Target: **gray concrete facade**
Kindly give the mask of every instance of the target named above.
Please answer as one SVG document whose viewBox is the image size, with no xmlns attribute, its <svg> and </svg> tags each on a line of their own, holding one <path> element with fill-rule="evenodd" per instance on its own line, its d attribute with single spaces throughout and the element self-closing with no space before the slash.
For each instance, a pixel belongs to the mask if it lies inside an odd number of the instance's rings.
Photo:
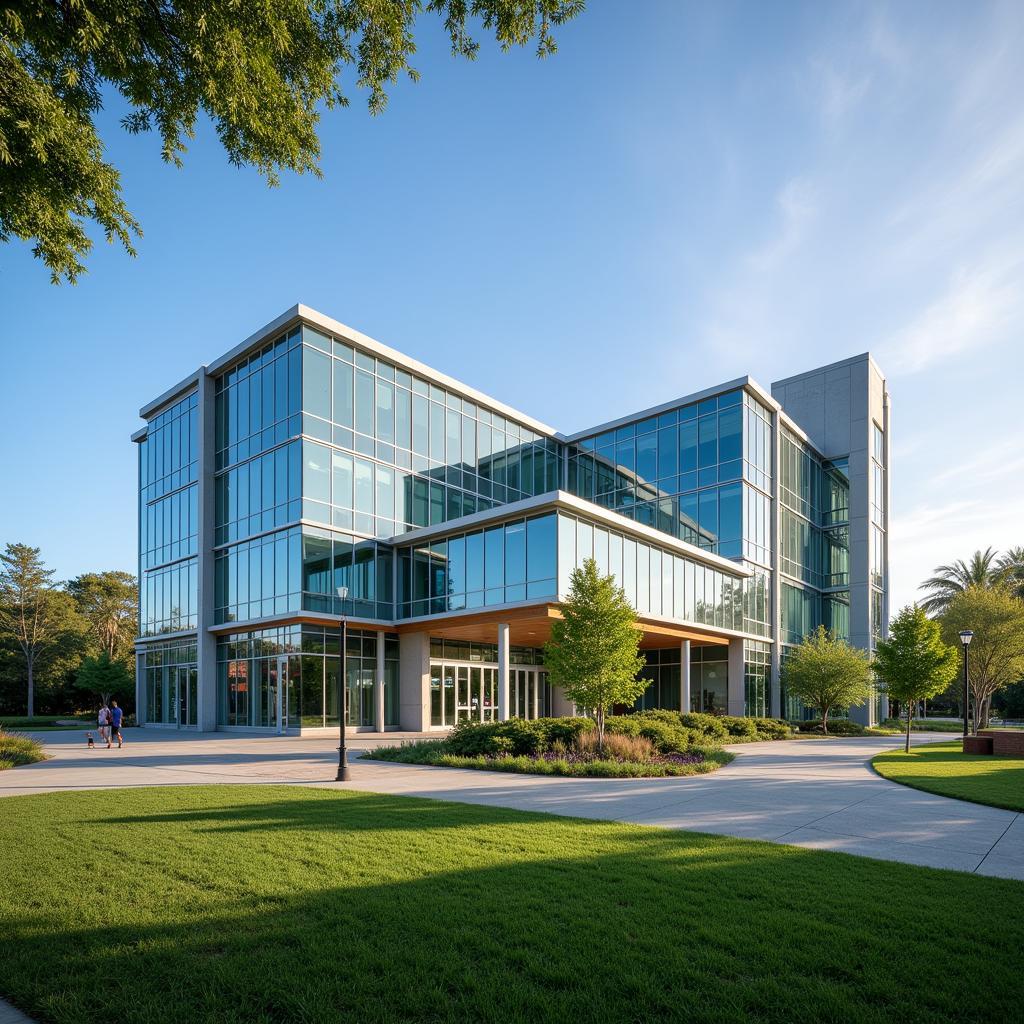
<svg viewBox="0 0 1024 1024">
<path fill-rule="evenodd" d="M 876 633 L 884 638 L 888 631 L 888 533 L 891 451 L 891 402 L 884 375 L 867 353 L 773 383 L 772 395 L 826 460 L 849 459 L 850 643 L 865 650 L 873 649 L 872 612 L 872 589 L 880 590 L 882 597 L 882 618 Z M 873 508 L 882 509 L 881 588 L 872 583 L 872 542 Z M 873 470 L 874 452 L 874 427 L 883 431 L 884 447 L 883 483 L 879 491 Z M 851 717 L 868 725 L 874 718 L 871 706 L 851 710 Z M 887 703 L 884 697 L 880 717 L 887 717 Z"/>
</svg>

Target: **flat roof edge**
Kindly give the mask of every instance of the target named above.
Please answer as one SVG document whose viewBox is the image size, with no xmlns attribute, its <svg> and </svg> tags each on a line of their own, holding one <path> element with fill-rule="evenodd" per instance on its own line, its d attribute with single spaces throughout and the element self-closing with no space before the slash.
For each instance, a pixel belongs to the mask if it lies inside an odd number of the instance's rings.
<svg viewBox="0 0 1024 1024">
<path fill-rule="evenodd" d="M 772 382 L 771 388 L 788 384 L 815 374 L 866 361 L 872 366 L 883 380 L 887 379 L 884 373 L 869 350 L 865 352 L 842 359 L 789 376 Z"/>
<path fill-rule="evenodd" d="M 188 375 L 155 399 L 148 403 L 139 410 L 140 417 L 149 420 L 166 406 L 198 385 L 200 377 L 205 370 L 204 366 Z"/>
</svg>

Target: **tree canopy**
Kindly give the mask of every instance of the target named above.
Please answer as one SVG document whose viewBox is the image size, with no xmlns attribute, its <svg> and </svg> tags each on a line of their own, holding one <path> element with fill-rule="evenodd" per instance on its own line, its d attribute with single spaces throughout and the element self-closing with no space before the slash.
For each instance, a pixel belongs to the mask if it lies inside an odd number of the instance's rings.
<svg viewBox="0 0 1024 1024">
<path fill-rule="evenodd" d="M 997 557 L 997 550 L 989 546 L 985 551 L 977 550 L 966 563 L 962 558 L 950 564 L 937 566 L 934 575 L 921 584 L 919 589 L 927 591 L 927 595 L 921 603 L 922 608 L 929 614 L 942 614 L 955 597 L 971 586 L 985 587 L 996 583 L 1004 570 Z"/>
<path fill-rule="evenodd" d="M 39 549 L 20 543 L 8 544 L 0 557 L 0 636 L 13 646 L 24 669 L 27 715 L 33 715 L 35 706 L 35 680 L 37 671 L 48 663 L 74 657 L 79 651 L 83 627 L 73 600 L 67 593 L 54 587 L 53 570 L 46 568 Z"/>
<path fill-rule="evenodd" d="M 123 201 L 118 170 L 108 162 L 94 121 L 108 92 L 115 91 L 131 106 L 121 125 L 130 133 L 157 132 L 164 160 L 179 166 L 201 116 L 209 117 L 232 165 L 254 167 L 273 186 L 283 171 L 320 175 L 320 111 L 348 105 L 351 85 L 366 91 L 370 113 L 380 113 L 387 104 L 387 89 L 403 75 L 416 81 L 414 27 L 423 12 L 442 19 L 454 55 L 473 59 L 480 48 L 472 33 L 474 21 L 505 50 L 535 41 L 538 57 L 556 52 L 553 30 L 581 12 L 585 0 L 263 0 L 246 4 L 224 0 L 92 0 L 88 3 L 16 0 L 0 11 L 0 240 L 25 239 L 49 269 L 54 282 L 77 280 L 92 245 L 86 226 L 93 221 L 107 239 L 132 252 L 142 229 Z"/>
<path fill-rule="evenodd" d="M 90 627 L 92 646 L 95 653 L 104 654 L 112 660 L 130 661 L 137 627 L 137 582 L 132 574 L 121 571 L 108 571 L 96 573 L 85 573 L 68 582 L 67 588 Z"/>
<path fill-rule="evenodd" d="M 599 748 L 603 748 L 605 716 L 615 704 L 632 705 L 648 686 L 648 680 L 637 678 L 645 659 L 638 653 L 640 633 L 635 627 L 635 612 L 612 577 L 600 575 L 595 559 L 587 559 L 581 568 L 573 570 L 570 579 L 570 591 L 561 607 L 562 619 L 553 623 L 551 639 L 545 647 L 545 665 L 552 683 L 562 687 L 568 699 L 594 716 L 597 727 Z"/>
<path fill-rule="evenodd" d="M 969 648 L 969 685 L 975 708 L 975 722 L 984 727 L 988 722 L 993 694 L 1024 676 L 1024 602 L 1016 598 L 1006 585 L 984 587 L 972 585 L 954 598 L 940 618 L 943 637 L 948 643 L 959 645 L 959 631 L 969 629 L 975 633 Z"/>
<path fill-rule="evenodd" d="M 824 732 L 828 733 L 827 722 L 830 711 L 834 709 L 846 709 L 866 703 L 873 693 L 868 656 L 865 652 L 832 635 L 822 625 L 805 638 L 783 662 L 783 682 L 788 695 L 797 697 L 820 712 Z"/>
<path fill-rule="evenodd" d="M 932 698 L 943 692 L 957 675 L 958 655 L 956 648 L 943 641 L 939 623 L 928 618 L 923 609 L 917 606 L 906 606 L 890 623 L 888 639 L 878 641 L 874 669 L 883 682 L 888 695 L 905 706 L 907 718 L 906 751 L 910 750 L 910 735 L 914 709 L 919 701 Z"/>
<path fill-rule="evenodd" d="M 123 662 L 111 659 L 107 653 L 103 652 L 97 657 L 85 657 L 76 673 L 75 686 L 93 695 L 105 704 L 112 698 L 117 700 L 123 705 L 133 701 L 135 684 L 134 675 Z"/>
</svg>

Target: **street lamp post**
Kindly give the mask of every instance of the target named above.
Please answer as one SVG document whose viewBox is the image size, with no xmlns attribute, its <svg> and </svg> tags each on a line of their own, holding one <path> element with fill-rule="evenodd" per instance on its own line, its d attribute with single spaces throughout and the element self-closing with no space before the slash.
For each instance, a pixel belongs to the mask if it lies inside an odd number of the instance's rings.
<svg viewBox="0 0 1024 1024">
<path fill-rule="evenodd" d="M 974 634 L 972 630 L 963 630 L 959 632 L 963 653 L 963 737 L 966 738 L 968 734 L 969 706 L 969 681 L 968 670 L 969 658 L 968 649 Z"/>
<path fill-rule="evenodd" d="M 336 781 L 341 782 L 349 780 L 350 776 L 347 760 L 346 743 L 346 704 L 345 700 L 346 684 L 347 620 L 344 611 L 344 603 L 348 596 L 348 586 L 338 586 L 337 593 L 341 603 L 340 644 L 340 666 L 338 684 L 339 740 L 339 758 Z"/>
</svg>

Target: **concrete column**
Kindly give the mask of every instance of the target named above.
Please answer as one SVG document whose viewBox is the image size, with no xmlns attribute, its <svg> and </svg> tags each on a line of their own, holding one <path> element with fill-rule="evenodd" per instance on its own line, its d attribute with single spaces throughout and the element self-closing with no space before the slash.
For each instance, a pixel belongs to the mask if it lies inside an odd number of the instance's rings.
<svg viewBox="0 0 1024 1024">
<path fill-rule="evenodd" d="M 691 674 L 691 641 L 685 638 L 681 643 L 681 689 L 680 706 L 682 713 L 690 713 L 692 705 Z"/>
<path fill-rule="evenodd" d="M 745 697 L 743 643 L 742 639 L 734 638 L 729 641 L 728 650 L 727 700 L 728 714 L 742 717 L 745 713 Z"/>
<path fill-rule="evenodd" d="M 401 633 L 400 637 L 399 722 L 401 729 L 412 732 L 421 732 L 429 730 L 431 723 L 430 694 L 430 633 Z"/>
<path fill-rule="evenodd" d="M 197 726 L 199 731 L 215 731 L 217 727 L 217 686 L 216 637 L 208 630 L 214 623 L 214 563 L 215 491 L 214 482 L 215 460 L 215 403 L 214 380 L 208 376 L 204 365 L 198 373 L 198 411 L 197 424 L 199 437 L 197 499 L 198 516 L 198 618 L 197 622 L 198 686 Z"/>
<path fill-rule="evenodd" d="M 540 677 L 540 672 L 531 673 L 533 680 L 533 690 L 532 717 L 536 720 L 539 716 L 539 699 Z"/>
<path fill-rule="evenodd" d="M 383 732 L 385 727 L 385 713 L 384 690 L 385 668 L 385 635 L 384 631 L 377 631 L 376 660 L 374 686 L 374 726 L 376 732 Z"/>
<path fill-rule="evenodd" d="M 498 702 L 499 720 L 506 721 L 509 717 L 509 682 L 510 660 L 510 626 L 506 623 L 498 624 Z"/>
<path fill-rule="evenodd" d="M 148 693 L 146 684 L 145 655 L 142 651 L 136 650 L 135 657 L 136 703 L 136 720 L 139 726 L 143 726 L 146 721 Z"/>
</svg>

